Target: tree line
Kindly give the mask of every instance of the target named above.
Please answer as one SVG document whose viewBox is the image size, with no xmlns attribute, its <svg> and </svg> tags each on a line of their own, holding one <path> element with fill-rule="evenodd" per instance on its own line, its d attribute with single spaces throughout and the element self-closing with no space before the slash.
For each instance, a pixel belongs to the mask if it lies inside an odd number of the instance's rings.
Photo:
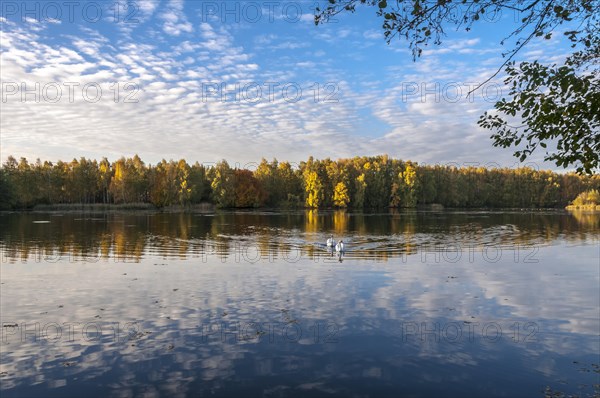
<svg viewBox="0 0 600 398">
<path fill-rule="evenodd" d="M 563 207 L 572 201 L 582 192 L 600 188 L 600 175 L 561 174 L 529 167 L 516 168 L 457 167 L 453 165 L 420 165 L 414 162 L 392 159 L 386 155 L 335 160 L 310 158 L 294 166 L 288 162 L 268 161 L 264 159 L 253 170 L 232 167 L 224 160 L 213 165 L 189 164 L 184 160 L 164 160 L 154 165 L 145 163 L 136 155 L 111 162 L 105 158 L 99 161 L 85 158 L 54 162 L 38 160 L 32 163 L 25 158 L 18 160 L 10 156 L 0 169 L 0 208 L 22 210 L 41 205 L 72 204 L 130 204 L 143 203 L 162 208 L 175 205 L 186 206 L 202 203 L 211 203 L 220 208 L 249 208 L 268 207 L 291 208 L 336 208 L 365 209 L 415 207 L 421 205 L 438 204 L 447 207 L 486 208 L 538 208 Z"/>
</svg>

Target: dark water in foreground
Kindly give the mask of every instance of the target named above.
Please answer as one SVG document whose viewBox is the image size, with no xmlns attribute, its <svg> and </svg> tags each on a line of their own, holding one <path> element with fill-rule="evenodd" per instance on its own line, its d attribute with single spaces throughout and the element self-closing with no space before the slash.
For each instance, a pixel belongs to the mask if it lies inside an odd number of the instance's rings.
<svg viewBox="0 0 600 398">
<path fill-rule="evenodd" d="M 546 393 L 598 396 L 600 353 L 600 214 L 555 212 L 439 212 L 360 214 L 303 211 L 295 213 L 145 214 L 0 214 L 0 307 L 1 313 L 0 397 L 246 396 L 283 397 L 291 396 L 542 397 Z M 341 256 L 329 252 L 324 244 L 330 233 L 346 242 L 347 251 Z"/>
</svg>

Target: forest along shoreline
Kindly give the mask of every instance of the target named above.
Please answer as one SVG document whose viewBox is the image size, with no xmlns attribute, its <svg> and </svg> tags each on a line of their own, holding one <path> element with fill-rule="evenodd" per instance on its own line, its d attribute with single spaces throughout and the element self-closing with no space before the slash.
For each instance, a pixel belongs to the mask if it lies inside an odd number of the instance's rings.
<svg viewBox="0 0 600 398">
<path fill-rule="evenodd" d="M 600 174 L 585 175 L 539 170 L 533 167 L 507 168 L 446 165 L 421 165 L 414 162 L 390 158 L 386 155 L 333 160 L 329 159 L 317 160 L 310 158 L 297 164 L 263 160 L 258 164 L 232 167 L 225 161 L 207 164 L 163 160 L 156 164 L 146 164 L 137 155 L 112 162 L 105 158 L 99 161 L 84 158 L 54 162 L 38 160 L 31 164 L 25 157 L 17 161 L 12 155 L 0 168 L 0 210 L 71 211 L 188 211 L 209 212 L 218 209 L 348 209 L 356 211 L 395 208 L 439 209 L 448 208 L 471 209 L 564 209 L 567 205 L 572 209 L 595 210 L 600 209 Z"/>
</svg>

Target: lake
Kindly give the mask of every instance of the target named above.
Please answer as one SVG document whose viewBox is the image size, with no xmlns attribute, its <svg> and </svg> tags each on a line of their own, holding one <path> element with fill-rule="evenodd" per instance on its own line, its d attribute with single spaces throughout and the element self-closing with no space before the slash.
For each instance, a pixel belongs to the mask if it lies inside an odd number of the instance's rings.
<svg viewBox="0 0 600 398">
<path fill-rule="evenodd" d="M 0 213 L 0 291 L 1 319 L 0 392 L 3 397 L 159 396 L 368 397 L 542 397 L 546 394 L 600 396 L 600 217 L 598 213 L 551 211 L 418 211 L 367 213 L 333 211 L 255 212 L 179 213 Z M 331 252 L 324 243 L 331 234 L 345 243 L 344 253 Z"/>
</svg>

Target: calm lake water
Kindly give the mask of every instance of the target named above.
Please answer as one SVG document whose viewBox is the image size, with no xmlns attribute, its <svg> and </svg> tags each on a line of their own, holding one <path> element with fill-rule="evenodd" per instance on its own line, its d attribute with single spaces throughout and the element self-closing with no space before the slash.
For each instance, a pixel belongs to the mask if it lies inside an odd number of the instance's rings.
<svg viewBox="0 0 600 398">
<path fill-rule="evenodd" d="M 599 396 L 600 335 L 600 214 L 556 211 L 389 212 L 374 214 L 303 211 L 290 213 L 228 212 L 213 214 L 58 214 L 0 214 L 0 295 L 1 317 L 0 393 L 1 397 L 212 396 L 314 397 L 329 396 L 360 397 L 541 397 L 550 393 Z M 325 243 L 330 234 L 347 244 L 342 256 L 329 251 Z"/>
</svg>

